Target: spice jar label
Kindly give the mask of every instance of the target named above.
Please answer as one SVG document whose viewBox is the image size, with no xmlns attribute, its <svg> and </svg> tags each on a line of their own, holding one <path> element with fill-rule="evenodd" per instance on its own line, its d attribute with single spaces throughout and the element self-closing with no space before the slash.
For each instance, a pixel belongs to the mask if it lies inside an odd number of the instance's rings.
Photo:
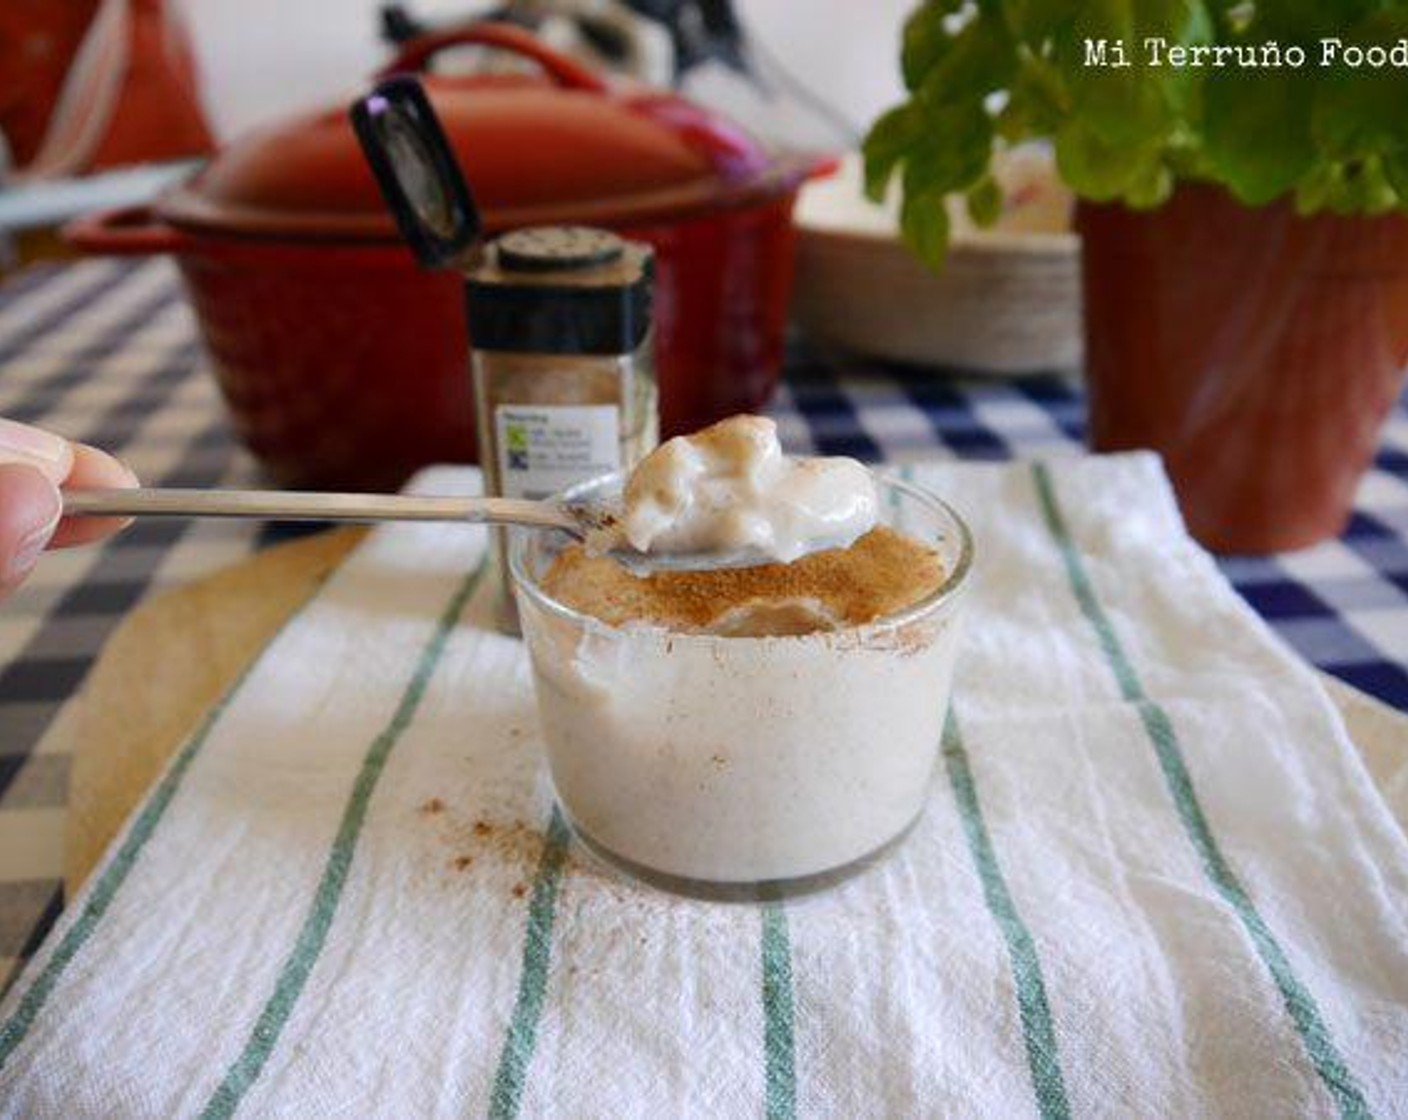
<svg viewBox="0 0 1408 1120">
<path fill-rule="evenodd" d="M 543 499 L 575 483 L 622 468 L 620 408 L 615 405 L 527 406 L 502 404 L 495 409 L 496 445 L 502 495 L 514 498 Z"/>
</svg>

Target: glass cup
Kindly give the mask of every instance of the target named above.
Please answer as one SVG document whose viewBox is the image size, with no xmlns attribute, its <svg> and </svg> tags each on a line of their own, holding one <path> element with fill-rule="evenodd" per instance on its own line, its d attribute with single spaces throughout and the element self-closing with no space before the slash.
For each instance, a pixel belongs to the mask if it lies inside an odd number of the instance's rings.
<svg viewBox="0 0 1408 1120">
<path fill-rule="evenodd" d="M 938 550 L 947 576 L 940 588 L 910 608 L 864 625 L 801 635 L 743 637 L 675 632 L 654 624 L 612 626 L 572 609 L 545 593 L 540 581 L 569 539 L 566 534 L 513 530 L 510 561 L 553 783 L 568 820 L 587 848 L 635 877 L 681 893 L 707 897 L 781 897 L 825 886 L 867 866 L 899 841 L 921 814 L 940 747 L 973 552 L 969 529 L 948 505 L 914 485 L 876 474 L 882 522 Z M 620 475 L 594 480 L 563 493 L 561 501 L 595 503 L 620 495 Z"/>
</svg>

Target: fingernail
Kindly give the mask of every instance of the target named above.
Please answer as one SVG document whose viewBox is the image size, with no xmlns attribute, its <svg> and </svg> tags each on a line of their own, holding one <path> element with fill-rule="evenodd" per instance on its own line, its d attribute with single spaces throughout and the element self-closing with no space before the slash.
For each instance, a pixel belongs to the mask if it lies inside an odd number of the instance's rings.
<svg viewBox="0 0 1408 1120">
<path fill-rule="evenodd" d="M 6 583 L 14 583 L 26 577 L 34 566 L 52 536 L 59 519 L 55 517 L 51 522 L 31 532 L 22 538 L 10 558 L 6 573 Z"/>
<path fill-rule="evenodd" d="M 61 465 L 72 455 L 71 446 L 64 438 L 41 429 L 6 419 L 0 417 L 0 460 L 17 456 L 26 459 L 54 465 Z"/>
</svg>

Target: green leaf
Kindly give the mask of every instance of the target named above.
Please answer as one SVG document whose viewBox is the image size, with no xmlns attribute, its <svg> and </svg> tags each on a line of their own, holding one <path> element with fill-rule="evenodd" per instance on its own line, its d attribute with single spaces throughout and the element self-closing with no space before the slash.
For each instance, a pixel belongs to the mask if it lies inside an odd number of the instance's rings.
<svg viewBox="0 0 1408 1120">
<path fill-rule="evenodd" d="M 962 0 L 928 0 L 908 16 L 902 31 L 901 66 L 906 87 L 911 90 L 917 89 L 930 69 L 948 49 L 952 40 L 946 26 L 948 18 L 963 5 Z"/>
<path fill-rule="evenodd" d="M 987 171 L 991 160 L 993 137 L 992 121 L 980 107 L 959 107 L 927 113 L 923 132 L 907 153 L 903 180 L 906 195 L 933 192 L 946 194 L 964 190 L 976 183 Z"/>
<path fill-rule="evenodd" d="M 1338 174 L 1334 165 L 1326 164 L 1311 168 L 1297 185 L 1295 195 L 1296 210 L 1302 215 L 1311 213 L 1326 208 L 1338 189 Z"/>
<path fill-rule="evenodd" d="M 995 224 L 1002 215 L 1004 200 L 1002 190 L 991 176 L 987 174 L 977 184 L 969 189 L 966 195 L 966 203 L 969 216 L 976 226 L 987 228 Z"/>
<path fill-rule="evenodd" d="M 1071 100 L 1070 118 L 1078 120 L 1083 128 L 1113 145 L 1131 144 L 1146 139 L 1157 139 L 1166 134 L 1174 121 L 1174 117 L 1159 85 L 1143 74 L 1132 70 L 1092 68 L 1087 71 L 1071 75 L 1068 84 Z"/>
<path fill-rule="evenodd" d="M 1014 45 L 1003 22 L 997 17 L 979 16 L 973 19 L 954 36 L 945 52 L 935 60 L 926 73 L 918 90 L 918 96 L 929 104 L 943 106 L 962 101 L 976 101 L 989 92 L 1006 86 L 1016 72 L 1017 66 Z"/>
<path fill-rule="evenodd" d="M 1382 161 L 1385 178 L 1397 194 L 1402 205 L 1408 206 L 1408 152 L 1396 151 L 1383 156 Z"/>
<path fill-rule="evenodd" d="M 944 192 L 926 191 L 912 194 L 907 191 L 901 210 L 900 227 L 904 240 L 927 266 L 936 271 L 941 269 L 945 260 L 949 241 L 950 226 Z"/>
<path fill-rule="evenodd" d="M 1055 144 L 1057 167 L 1063 179 L 1081 196 L 1097 201 L 1111 201 L 1119 198 L 1144 174 L 1148 174 L 1147 165 L 1159 159 L 1158 142 L 1146 145 L 1110 145 L 1075 119 L 1066 122 L 1057 135 Z"/>
<path fill-rule="evenodd" d="M 1371 156 L 1363 160 L 1347 165 L 1343 178 L 1344 189 L 1330 198 L 1329 205 L 1337 212 L 1345 214 L 1379 214 L 1391 209 L 1397 201 L 1397 196 L 1385 174 L 1381 161 L 1377 157 Z"/>
<path fill-rule="evenodd" d="M 1202 91 L 1207 72 L 1198 68 L 1170 69 L 1162 78 L 1162 96 L 1171 113 L 1184 124 L 1195 124 L 1201 121 Z M 1212 45 L 1218 42 L 1214 20 L 1206 4 L 1199 0 L 1187 0 L 1180 12 L 1172 13 L 1172 20 L 1159 32 L 1171 43 L 1186 47 Z"/>
<path fill-rule="evenodd" d="M 1010 0 L 1005 6 L 1010 29 L 1017 38 L 1033 47 L 1039 47 L 1063 25 L 1071 19 L 1075 5 L 1068 0 Z"/>
<path fill-rule="evenodd" d="M 876 121 L 862 143 L 862 152 L 865 168 L 865 194 L 875 202 L 882 202 L 890 179 L 897 165 L 920 136 L 923 129 L 923 117 L 918 107 L 910 101 L 887 111 Z"/>
<path fill-rule="evenodd" d="M 1408 148 L 1408 70 L 1392 65 L 1377 69 L 1333 65 L 1321 69 L 1311 112 L 1311 133 L 1320 152 L 1332 159 L 1351 159 L 1377 153 L 1389 153 Z M 1408 11 L 1378 12 L 1341 37 L 1346 45 L 1392 46 L 1408 36 Z"/>
<path fill-rule="evenodd" d="M 1276 0 L 1272 4 L 1264 1 L 1254 4 L 1255 14 L 1246 30 L 1246 37 L 1253 41 L 1277 40 L 1282 43 L 1295 42 L 1308 46 L 1318 42 L 1321 37 L 1341 34 L 1380 6 L 1379 0 Z"/>
<path fill-rule="evenodd" d="M 901 234 L 925 263 L 938 270 L 946 255 L 950 229 L 946 205 L 947 196 L 976 186 L 986 177 L 991 158 L 993 138 L 992 123 L 979 105 L 925 111 L 922 133 L 904 153 L 904 197 L 901 209 Z"/>
<path fill-rule="evenodd" d="M 1400 197 L 1386 171 L 1383 161 L 1376 156 L 1364 160 L 1316 166 L 1296 188 L 1296 205 L 1299 213 L 1308 214 L 1324 210 L 1339 214 L 1379 214 L 1395 208 L 1400 205 Z"/>
<path fill-rule="evenodd" d="M 997 115 L 997 132 L 1009 143 L 1014 144 L 1031 137 L 1051 136 L 1056 132 L 1069 108 L 1069 96 L 1064 88 L 1059 71 L 1043 59 L 1027 56 L 1020 61 L 1019 68 L 1012 82 L 1007 102 Z"/>
<path fill-rule="evenodd" d="M 1229 68 L 1213 72 L 1205 87 L 1205 151 L 1217 178 L 1240 200 L 1251 207 L 1264 204 L 1290 191 L 1315 163 L 1316 153 L 1308 120 L 1315 93 L 1315 76 L 1307 70 L 1255 71 Z"/>
<path fill-rule="evenodd" d="M 1173 190 L 1173 177 L 1168 167 L 1156 158 L 1146 157 L 1137 163 L 1137 169 L 1124 189 L 1124 199 L 1129 206 L 1136 209 L 1150 209 L 1160 206 L 1168 200 Z"/>
<path fill-rule="evenodd" d="M 1145 39 L 1158 37 L 1169 45 L 1190 46 L 1210 44 L 1214 37 L 1214 23 L 1202 0 L 1085 0 L 1068 29 L 1056 41 L 1056 59 L 1072 90 L 1072 114 L 1082 126 L 1111 145 L 1136 144 L 1167 137 L 1181 121 L 1196 119 L 1204 70 L 1149 64 L 1145 50 Z M 1116 65 L 1112 47 L 1108 66 L 1085 65 L 1087 40 L 1123 43 L 1125 66 Z"/>
</svg>

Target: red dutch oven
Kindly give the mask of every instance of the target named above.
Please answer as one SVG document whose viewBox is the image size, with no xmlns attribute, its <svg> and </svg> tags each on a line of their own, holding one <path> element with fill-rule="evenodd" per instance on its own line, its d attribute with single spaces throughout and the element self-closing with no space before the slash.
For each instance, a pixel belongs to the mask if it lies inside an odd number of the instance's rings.
<svg viewBox="0 0 1408 1120">
<path fill-rule="evenodd" d="M 72 243 L 93 254 L 174 254 L 238 434 L 278 482 L 298 487 L 388 489 L 425 463 L 473 461 L 475 455 L 462 278 L 454 272 L 422 272 L 400 239 L 353 134 L 344 106 L 252 133 L 221 152 L 194 177 L 147 207 L 104 212 L 75 221 L 66 232 Z M 379 76 L 420 71 L 445 47 L 476 43 L 532 58 L 543 74 L 427 76 L 426 88 L 471 183 L 489 235 L 523 225 L 567 222 L 600 225 L 651 243 L 656 248 L 655 346 L 665 436 L 763 405 L 778 380 L 792 268 L 792 206 L 800 181 L 830 165 L 810 156 L 771 157 L 736 128 L 674 94 L 612 84 L 509 24 L 482 23 L 412 41 Z"/>
</svg>

